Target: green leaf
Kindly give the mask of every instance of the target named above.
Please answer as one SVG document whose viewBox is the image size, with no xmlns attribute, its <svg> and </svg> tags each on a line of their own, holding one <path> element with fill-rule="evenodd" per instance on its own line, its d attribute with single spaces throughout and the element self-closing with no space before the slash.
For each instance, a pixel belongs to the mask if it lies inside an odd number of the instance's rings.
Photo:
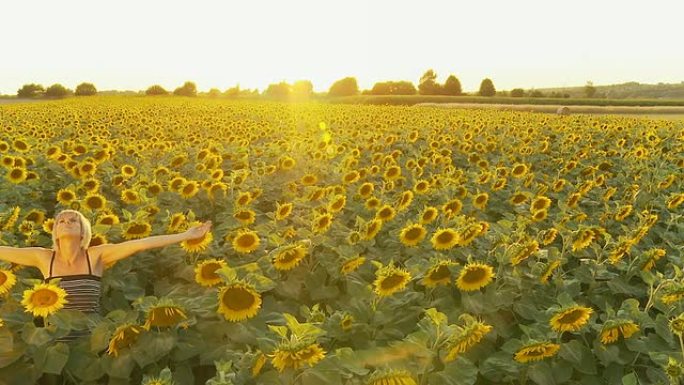
<svg viewBox="0 0 684 385">
<path fill-rule="evenodd" d="M 444 370 L 436 373 L 431 373 L 428 377 L 427 383 L 431 385 L 474 385 L 478 376 L 478 369 L 474 364 L 465 358 L 459 356 L 453 361 L 446 364 Z"/>
<path fill-rule="evenodd" d="M 13 334 L 11 332 L 7 327 L 0 327 L 0 354 L 5 353 L 11 352 L 13 350 L 14 342 Z"/>
<path fill-rule="evenodd" d="M 442 325 L 446 324 L 447 320 L 447 316 L 445 314 L 438 311 L 434 308 L 430 308 L 430 309 L 425 310 L 426 315 L 430 318 L 435 325 Z"/>
<path fill-rule="evenodd" d="M 25 342 L 31 345 L 39 346 L 45 344 L 52 339 L 49 333 L 46 328 L 42 327 L 37 327 L 31 323 L 24 325 L 22 333 L 22 337 Z"/>
<path fill-rule="evenodd" d="M 139 338 L 136 344 L 131 348 L 131 352 L 136 362 L 142 367 L 154 362 L 156 362 L 169 353 L 174 346 L 176 341 L 174 336 L 166 333 L 143 333 Z"/>
<path fill-rule="evenodd" d="M 639 385 L 639 382 L 637 377 L 635 373 L 633 372 L 622 377 L 622 385 Z"/>
<path fill-rule="evenodd" d="M 285 326 L 272 325 L 268 325 L 268 328 L 277 334 L 281 337 L 285 339 L 287 338 L 288 330 L 289 329 Z"/>
<path fill-rule="evenodd" d="M 135 368 L 136 364 L 130 352 L 126 351 L 122 351 L 118 357 L 112 358 L 107 372 L 110 377 L 116 378 L 129 379 L 132 371 Z"/>
<path fill-rule="evenodd" d="M 550 367 L 546 362 L 541 362 L 530 365 L 529 369 L 527 374 L 531 380 L 540 385 L 553 385 L 556 383 L 554 377 L 553 372 Z"/>
<path fill-rule="evenodd" d="M 65 343 L 59 342 L 45 349 L 39 349 L 34 357 L 34 361 L 37 367 L 39 367 L 44 373 L 61 374 L 62 370 L 67 362 L 69 357 L 69 346 Z"/>
</svg>

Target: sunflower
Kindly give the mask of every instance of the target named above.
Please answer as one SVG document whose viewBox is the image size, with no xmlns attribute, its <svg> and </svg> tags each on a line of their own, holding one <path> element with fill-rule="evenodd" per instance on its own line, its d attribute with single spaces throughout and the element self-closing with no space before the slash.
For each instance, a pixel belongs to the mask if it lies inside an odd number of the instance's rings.
<svg viewBox="0 0 684 385">
<path fill-rule="evenodd" d="M 343 331 L 349 331 L 352 327 L 355 320 L 353 316 L 349 314 L 345 314 L 340 322 L 340 326 Z"/>
<path fill-rule="evenodd" d="M 492 282 L 494 275 L 492 266 L 480 263 L 474 263 L 470 262 L 460 272 L 459 276 L 456 281 L 456 286 L 462 291 L 473 291 L 478 290 Z"/>
<path fill-rule="evenodd" d="M 15 274 L 11 271 L 3 269 L 0 269 L 0 295 L 3 295 L 9 292 L 16 283 L 16 278 Z"/>
<path fill-rule="evenodd" d="M 557 332 L 573 331 L 577 331 L 585 325 L 593 312 L 593 309 L 587 307 L 577 306 L 573 306 L 556 313 L 549 322 L 552 329 Z"/>
<path fill-rule="evenodd" d="M 631 205 L 623 205 L 625 206 L 620 206 L 615 214 L 615 217 L 614 217 L 616 221 L 621 221 L 623 220 L 630 215 L 633 210 L 633 206 Z"/>
<path fill-rule="evenodd" d="M 103 225 L 112 226 L 120 223 L 118 216 L 114 214 L 109 213 L 100 216 L 97 218 L 96 223 L 98 225 Z"/>
<path fill-rule="evenodd" d="M 440 261 L 435 264 L 426 272 L 422 282 L 423 285 L 429 288 L 433 288 L 442 285 L 449 285 L 451 282 L 451 272 L 447 266 L 455 264 L 449 261 Z"/>
<path fill-rule="evenodd" d="M 478 236 L 482 235 L 488 226 L 485 222 L 475 222 L 477 223 L 472 223 L 465 228 L 459 235 L 460 238 L 459 243 L 460 246 L 467 246 Z"/>
<path fill-rule="evenodd" d="M 513 247 L 515 247 L 515 251 L 511 258 L 511 264 L 514 266 L 526 259 L 534 253 L 538 251 L 539 245 L 535 239 L 524 244 L 517 244 Z"/>
<path fill-rule="evenodd" d="M 539 361 L 544 359 L 550 357 L 554 356 L 558 351 L 560 349 L 560 345 L 549 342 L 542 342 L 538 343 L 532 343 L 527 345 L 523 347 L 517 351 L 514 357 L 515 360 L 521 363 L 525 363 L 533 361 Z"/>
<path fill-rule="evenodd" d="M 272 261 L 273 265 L 277 270 L 286 271 L 290 270 L 297 266 L 303 259 L 307 254 L 307 248 L 303 245 L 299 244 L 292 247 L 285 248 L 279 252 L 274 256 Z"/>
<path fill-rule="evenodd" d="M 96 193 L 89 193 L 84 200 L 85 207 L 91 210 L 101 210 L 106 207 L 107 201 L 104 196 Z"/>
<path fill-rule="evenodd" d="M 213 235 L 211 231 L 207 231 L 203 236 L 193 239 L 187 239 L 181 242 L 180 245 L 185 252 L 192 253 L 200 252 L 206 249 L 209 244 L 213 241 Z M 188 229 L 193 227 L 202 224 L 198 220 L 188 224 Z"/>
<path fill-rule="evenodd" d="M 462 201 L 458 198 L 454 198 L 442 206 L 442 211 L 448 216 L 446 217 L 451 217 L 459 214 L 463 206 Z"/>
<path fill-rule="evenodd" d="M 221 278 L 216 272 L 217 270 L 228 266 L 224 260 L 220 259 L 209 259 L 198 263 L 194 270 L 195 272 L 195 281 L 202 286 L 207 287 L 211 287 L 221 282 Z"/>
<path fill-rule="evenodd" d="M 378 208 L 381 203 L 379 199 L 375 197 L 370 197 L 365 201 L 364 205 L 368 210 L 372 210 Z"/>
<path fill-rule="evenodd" d="M 395 267 L 390 264 L 390 265 L 379 268 L 376 272 L 376 280 L 373 282 L 374 290 L 378 296 L 382 297 L 391 295 L 399 291 L 403 290 L 411 279 L 410 273 L 404 269 Z"/>
<path fill-rule="evenodd" d="M 122 202 L 126 204 L 140 204 L 141 202 L 141 198 L 139 194 L 139 193 L 132 189 L 124 189 L 121 193 L 120 197 Z"/>
<path fill-rule="evenodd" d="M 284 156 L 279 160 L 279 164 L 282 170 L 289 170 L 293 169 L 296 165 L 296 161 L 292 158 L 288 156 Z"/>
<path fill-rule="evenodd" d="M 572 247 L 572 251 L 578 251 L 583 249 L 590 245 L 596 236 L 594 231 L 591 229 L 584 229 L 579 231 L 576 237 L 573 242 Z"/>
<path fill-rule="evenodd" d="M 56 196 L 57 201 L 63 205 L 67 205 L 67 206 L 73 201 L 76 199 L 76 195 L 73 190 L 67 189 L 60 189 L 57 193 L 57 198 Z"/>
<path fill-rule="evenodd" d="M 435 250 L 445 250 L 450 249 L 459 244 L 460 238 L 459 233 L 453 229 L 449 228 L 440 228 L 432 235 L 431 242 Z"/>
<path fill-rule="evenodd" d="M 258 248 L 260 244 L 260 240 L 258 235 L 255 231 L 244 229 L 240 229 L 232 241 L 232 247 L 239 253 L 250 253 L 254 251 Z"/>
<path fill-rule="evenodd" d="M 620 237 L 618 243 L 613 248 L 610 252 L 608 257 L 609 261 L 613 264 L 617 264 L 626 254 L 630 254 L 631 250 L 635 243 L 633 239 L 626 238 L 624 237 Z"/>
<path fill-rule="evenodd" d="M 426 194 L 429 190 L 430 186 L 430 182 L 426 180 L 418 180 L 415 184 L 413 190 L 416 194 Z"/>
<path fill-rule="evenodd" d="M 152 326 L 159 327 L 170 327 L 180 323 L 188 318 L 183 308 L 169 301 L 163 301 L 158 304 L 151 307 L 147 312 L 146 317 L 146 321 L 143 328 L 149 331 Z"/>
<path fill-rule="evenodd" d="M 645 258 L 645 262 L 642 263 L 641 270 L 644 271 L 649 271 L 655 266 L 656 262 L 666 254 L 665 250 L 661 248 L 655 248 L 649 250 L 644 254 Z"/>
<path fill-rule="evenodd" d="M 351 170 L 344 175 L 342 179 L 342 183 L 347 184 L 351 184 L 356 182 L 360 179 L 360 175 L 358 171 L 354 170 Z"/>
<path fill-rule="evenodd" d="M 576 208 L 582 196 L 580 193 L 576 192 L 570 195 L 566 203 L 571 208 Z"/>
<path fill-rule="evenodd" d="M 260 307 L 262 302 L 260 294 L 251 285 L 241 282 L 235 282 L 221 288 L 218 294 L 218 307 L 217 312 L 223 315 L 227 321 L 237 322 L 254 317 L 257 313 Z"/>
<path fill-rule="evenodd" d="M 169 186 L 169 190 L 177 192 L 181 189 L 181 187 L 185 185 L 187 181 L 184 177 L 180 176 L 175 177 L 169 181 L 168 186 Z"/>
<path fill-rule="evenodd" d="M 21 167 L 12 167 L 8 172 L 6 176 L 6 179 L 10 182 L 15 184 L 19 184 L 23 182 L 27 179 L 27 171 L 25 168 Z"/>
<path fill-rule="evenodd" d="M 535 213 L 535 212 L 543 210 L 547 210 L 550 206 L 552 201 L 548 198 L 544 196 L 539 196 L 533 200 L 530 206 L 530 209 L 531 213 Z"/>
<path fill-rule="evenodd" d="M 258 351 L 255 358 L 251 368 L 251 374 L 253 378 L 259 375 L 263 367 L 267 361 L 266 355 L 260 351 Z"/>
<path fill-rule="evenodd" d="M 237 211 L 232 215 L 236 219 L 244 226 L 252 224 L 256 219 L 256 215 L 254 211 L 250 209 L 244 209 Z"/>
<path fill-rule="evenodd" d="M 684 202 L 684 193 L 679 194 L 672 195 L 668 200 L 667 203 L 667 208 L 671 210 L 676 208 Z"/>
<path fill-rule="evenodd" d="M 369 182 L 364 182 L 366 183 L 361 184 L 358 189 L 357 191 L 359 195 L 363 198 L 366 198 L 370 197 L 374 190 L 374 186 L 373 184 Z"/>
<path fill-rule="evenodd" d="M 341 267 L 340 270 L 342 274 L 347 275 L 355 271 L 362 265 L 365 263 L 366 259 L 365 257 L 358 256 L 353 258 L 352 258 L 344 262 Z"/>
<path fill-rule="evenodd" d="M 393 181 L 401 177 L 402 172 L 400 167 L 395 165 L 391 165 L 393 166 L 388 167 L 383 175 L 384 179 L 388 180 L 389 181 Z"/>
<path fill-rule="evenodd" d="M 134 221 L 129 223 L 124 227 L 123 237 L 128 240 L 144 238 L 151 234 L 152 226 L 148 222 L 144 221 Z"/>
<path fill-rule="evenodd" d="M 298 369 L 306 365 L 313 367 L 314 365 L 325 357 L 325 352 L 317 342 L 313 344 L 309 344 L 299 347 L 290 347 L 282 344 L 273 352 L 271 361 L 273 366 L 280 372 L 282 372 L 287 368 Z"/>
<path fill-rule="evenodd" d="M 552 243 L 556 238 L 558 234 L 558 232 L 555 228 L 551 228 L 540 233 L 540 234 L 542 238 L 542 242 L 541 240 L 542 245 L 548 245 Z"/>
<path fill-rule="evenodd" d="M 479 343 L 492 329 L 492 326 L 476 320 L 471 320 L 465 327 L 461 328 L 452 336 L 448 340 L 448 352 L 444 359 L 444 362 L 449 362 L 455 360 L 459 354 L 464 353 L 472 347 Z"/>
<path fill-rule="evenodd" d="M 36 224 L 37 225 L 42 225 L 45 220 L 45 212 L 38 210 L 34 209 L 29 212 L 24 218 L 25 220 L 30 221 Z"/>
<path fill-rule="evenodd" d="M 119 351 L 130 346 L 136 342 L 138 337 L 144 328 L 138 325 L 127 323 L 126 324 L 120 325 L 113 333 L 108 345 L 107 354 L 118 358 Z"/>
<path fill-rule="evenodd" d="M 281 205 L 280 203 L 277 203 L 277 205 L 275 217 L 276 220 L 282 220 L 286 218 L 292 213 L 293 207 L 293 203 L 285 203 Z"/>
<path fill-rule="evenodd" d="M 559 260 L 555 260 L 549 264 L 544 272 L 540 278 L 540 283 L 545 284 L 549 281 L 548 280 L 556 269 L 561 265 L 561 261 Z"/>
<path fill-rule="evenodd" d="M 602 197 L 603 201 L 607 201 L 617 192 L 617 188 L 615 187 L 611 187 L 607 188 Z"/>
<path fill-rule="evenodd" d="M 535 211 L 532 216 L 532 220 L 535 222 L 540 222 L 544 220 L 548 217 L 548 211 L 546 210 L 537 210 L 539 211 Z"/>
<path fill-rule="evenodd" d="M 518 163 L 513 166 L 513 167 L 511 171 L 511 176 L 515 178 L 520 178 L 524 177 L 528 170 L 528 167 L 524 164 Z"/>
<path fill-rule="evenodd" d="M 639 331 L 639 326 L 630 320 L 622 319 L 615 320 L 610 320 L 605 323 L 600 334 L 601 344 L 607 345 L 616 342 L 619 338 L 621 334 L 624 339 L 630 338 L 634 334 Z"/>
<path fill-rule="evenodd" d="M 54 313 L 63 308 L 65 304 L 70 302 L 66 300 L 67 292 L 59 286 L 49 283 L 38 283 L 31 289 L 25 290 L 23 294 L 22 304 L 25 308 L 25 312 L 28 312 L 32 313 L 34 317 L 39 316 L 44 318 Z"/>
<path fill-rule="evenodd" d="M 194 196 L 198 193 L 200 189 L 199 184 L 197 181 L 192 180 L 188 180 L 180 189 L 179 192 L 181 196 L 185 199 L 188 199 Z"/>
<path fill-rule="evenodd" d="M 409 247 L 417 246 L 426 236 L 427 232 L 423 226 L 419 224 L 410 224 L 400 230 L 399 238 L 402 244 Z"/>
<path fill-rule="evenodd" d="M 513 194 L 509 200 L 509 203 L 513 205 L 520 205 L 526 202 L 528 198 L 526 194 L 524 193 L 518 192 Z"/>
<path fill-rule="evenodd" d="M 395 217 L 396 213 L 396 210 L 391 206 L 386 204 L 380 208 L 376 213 L 376 214 L 375 218 L 380 220 L 384 222 L 387 222 L 391 220 Z"/>
<path fill-rule="evenodd" d="M 323 213 L 315 218 L 312 224 L 312 231 L 315 233 L 324 233 L 328 231 L 332 224 L 333 217 L 331 213 Z"/>
<path fill-rule="evenodd" d="M 327 207 L 331 212 L 335 213 L 340 211 L 345 207 L 346 203 L 346 196 L 344 195 L 336 195 Z"/>
<path fill-rule="evenodd" d="M 419 223 L 425 225 L 430 223 L 436 219 L 439 213 L 438 209 L 434 207 L 428 206 L 430 207 L 425 207 L 420 217 Z"/>
<path fill-rule="evenodd" d="M 483 193 L 476 194 L 472 199 L 472 205 L 481 210 L 485 210 L 489 197 L 489 195 L 485 192 L 481 192 Z"/>
<path fill-rule="evenodd" d="M 408 371 L 402 370 L 397 370 L 393 369 L 388 371 L 378 371 L 374 372 L 367 383 L 367 385 L 416 385 L 418 384 L 412 375 Z"/>
</svg>

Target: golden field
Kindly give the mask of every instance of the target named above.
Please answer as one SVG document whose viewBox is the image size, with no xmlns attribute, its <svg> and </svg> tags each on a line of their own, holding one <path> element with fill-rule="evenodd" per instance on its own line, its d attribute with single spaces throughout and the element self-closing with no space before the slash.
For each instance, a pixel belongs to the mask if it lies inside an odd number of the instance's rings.
<svg viewBox="0 0 684 385">
<path fill-rule="evenodd" d="M 38 269 L 0 264 L 0 383 L 31 384 L 43 373 L 66 373 L 70 383 L 254 384 L 532 384 L 677 383 L 684 372 L 684 276 L 682 272 L 684 221 L 684 121 L 574 115 L 561 116 L 509 111 L 235 101 L 163 97 L 95 97 L 31 104 L 11 104 L 0 106 L 0 245 L 51 247 L 51 218 L 63 208 L 76 208 L 93 223 L 93 245 L 184 231 L 199 221 L 212 220 L 214 228 L 201 240 L 144 252 L 109 266 L 104 273 L 101 317 L 61 309 L 59 300 L 49 310 L 47 327 L 35 326 L 24 295 L 42 278 Z M 73 329 L 90 330 L 91 336 L 70 344 L 53 341 Z"/>
</svg>

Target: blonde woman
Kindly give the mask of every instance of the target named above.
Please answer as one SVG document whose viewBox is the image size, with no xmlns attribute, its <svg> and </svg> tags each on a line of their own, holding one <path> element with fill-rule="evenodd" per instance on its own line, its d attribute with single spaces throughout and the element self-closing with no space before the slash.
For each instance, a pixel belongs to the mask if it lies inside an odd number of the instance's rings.
<svg viewBox="0 0 684 385">
<path fill-rule="evenodd" d="M 104 270 L 104 266 L 128 257 L 138 252 L 202 237 L 211 229 L 211 220 L 193 227 L 182 233 L 147 237 L 115 244 L 105 244 L 89 247 L 91 236 L 91 224 L 80 212 L 73 210 L 64 210 L 56 214 L 52 232 L 53 248 L 33 247 L 20 248 L 0 246 L 0 259 L 17 264 L 38 267 L 47 283 L 52 278 L 62 278 L 59 284 L 67 293 L 67 302 L 63 309 L 74 309 L 89 313 L 99 313 L 100 291 L 100 281 Z M 80 333 L 74 332 L 58 341 L 70 341 L 89 333 L 86 331 Z"/>
</svg>

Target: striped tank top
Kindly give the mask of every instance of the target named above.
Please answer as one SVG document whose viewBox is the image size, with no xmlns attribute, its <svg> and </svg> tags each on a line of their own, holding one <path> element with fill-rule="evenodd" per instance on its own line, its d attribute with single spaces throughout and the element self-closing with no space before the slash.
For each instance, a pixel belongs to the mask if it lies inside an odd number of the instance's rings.
<svg viewBox="0 0 684 385">
<path fill-rule="evenodd" d="M 79 310 L 87 314 L 99 314 L 99 306 L 101 290 L 101 277 L 92 274 L 91 263 L 86 249 L 86 254 L 88 265 L 88 274 L 65 275 L 59 276 L 52 276 L 53 267 L 55 256 L 55 252 L 53 251 L 48 278 L 45 278 L 44 282 L 48 282 L 51 278 L 62 278 L 58 285 L 67 292 L 67 302 L 62 309 L 68 309 Z M 72 330 L 69 335 L 56 339 L 59 342 L 66 342 L 75 340 L 81 337 L 90 335 L 89 330 Z"/>
</svg>

